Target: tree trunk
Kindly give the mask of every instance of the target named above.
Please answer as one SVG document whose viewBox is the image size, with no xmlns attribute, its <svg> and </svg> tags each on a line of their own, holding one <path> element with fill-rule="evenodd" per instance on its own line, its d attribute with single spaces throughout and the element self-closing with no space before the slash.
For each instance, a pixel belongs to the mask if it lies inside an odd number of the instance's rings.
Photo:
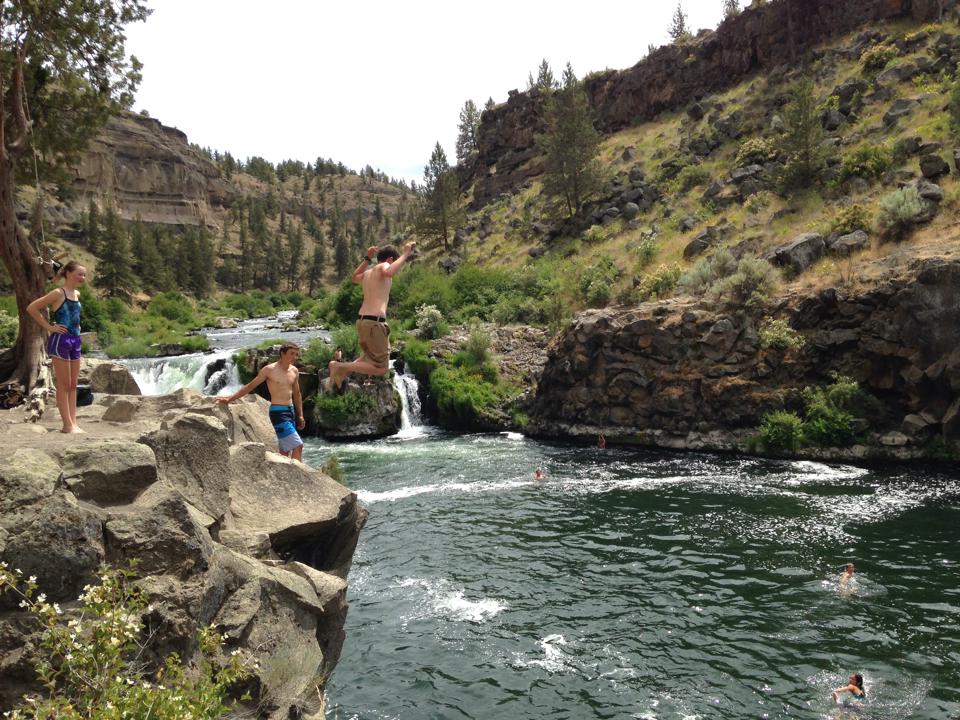
<svg viewBox="0 0 960 720">
<path fill-rule="evenodd" d="M 0 256 L 12 281 L 19 314 L 19 333 L 13 354 L 0 361 L 0 381 L 16 382 L 24 386 L 25 394 L 29 393 L 36 383 L 45 359 L 42 330 L 25 311 L 29 303 L 44 293 L 47 279 L 43 267 L 37 263 L 37 250 L 19 228 L 15 211 L 15 189 L 13 160 L 4 153 L 0 160 Z"/>
</svg>

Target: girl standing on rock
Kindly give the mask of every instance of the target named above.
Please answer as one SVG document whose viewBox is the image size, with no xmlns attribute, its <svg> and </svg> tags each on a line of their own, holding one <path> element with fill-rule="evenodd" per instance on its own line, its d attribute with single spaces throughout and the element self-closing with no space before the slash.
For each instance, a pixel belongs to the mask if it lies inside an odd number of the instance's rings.
<svg viewBox="0 0 960 720">
<path fill-rule="evenodd" d="M 28 314 L 49 333 L 47 351 L 53 362 L 55 377 L 57 405 L 63 422 L 62 433 L 77 433 L 82 432 L 77 423 L 77 410 L 76 393 L 81 354 L 80 321 L 81 304 L 78 295 L 78 288 L 86 282 L 86 268 L 74 261 L 70 261 L 56 273 L 64 278 L 64 285 L 33 301 L 27 308 Z M 43 317 L 41 310 L 53 307 L 53 325 Z"/>
</svg>

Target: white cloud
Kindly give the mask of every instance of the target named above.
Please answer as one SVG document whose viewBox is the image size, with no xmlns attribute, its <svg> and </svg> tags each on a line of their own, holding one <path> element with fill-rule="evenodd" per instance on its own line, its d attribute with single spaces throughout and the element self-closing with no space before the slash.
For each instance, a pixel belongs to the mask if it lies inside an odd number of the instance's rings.
<svg viewBox="0 0 960 720">
<path fill-rule="evenodd" d="M 664 45 L 674 2 L 592 2 L 501 0 L 465 3 L 429 0 L 346 2 L 338 3 L 301 0 L 152 0 L 153 15 L 144 23 L 128 28 L 128 50 L 146 64 L 135 107 L 185 131 L 192 142 L 233 153 L 239 159 L 258 154 L 274 162 L 287 158 L 311 161 L 321 154 L 358 169 L 369 164 L 395 176 L 418 180 L 435 142 L 439 140 L 453 163 L 458 114 L 466 98 L 482 106 L 488 97 L 502 103 L 510 89 L 524 89 L 528 75 L 546 57 L 558 77 L 567 60 L 580 77 L 592 70 L 629 67 L 645 55 L 649 44 Z M 721 16 L 721 0 L 686 0 L 683 4 L 692 28 L 715 27 Z"/>
</svg>

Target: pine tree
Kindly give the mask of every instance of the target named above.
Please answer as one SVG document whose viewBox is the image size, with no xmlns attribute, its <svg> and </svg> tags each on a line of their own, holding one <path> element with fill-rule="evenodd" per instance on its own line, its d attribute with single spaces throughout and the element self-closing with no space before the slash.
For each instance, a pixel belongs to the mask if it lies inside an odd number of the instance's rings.
<svg viewBox="0 0 960 720">
<path fill-rule="evenodd" d="M 683 11 L 681 2 L 678 1 L 668 32 L 669 35 L 674 42 L 680 41 L 690 36 L 687 28 L 687 17 Z"/>
<path fill-rule="evenodd" d="M 783 112 L 784 130 L 782 137 L 782 145 L 785 161 L 780 180 L 781 188 L 788 192 L 808 187 L 816 180 L 827 163 L 829 151 L 824 144 L 825 136 L 820 120 L 814 82 L 810 77 L 803 77 L 794 84 L 789 92 L 790 100 Z"/>
<path fill-rule="evenodd" d="M 548 99 L 545 116 L 547 128 L 543 134 L 537 136 L 537 143 L 544 156 L 545 166 L 543 186 L 544 192 L 558 203 L 556 207 L 569 218 L 575 216 L 584 201 L 598 191 L 602 183 L 602 176 L 598 160 L 600 136 L 593 125 L 592 114 L 582 83 L 577 80 L 570 66 L 564 73 L 565 85 Z"/>
<path fill-rule="evenodd" d="M 484 107 L 484 110 L 487 111 L 494 109 L 496 105 L 492 97 L 488 97 L 488 99 Z"/>
<path fill-rule="evenodd" d="M 287 266 L 287 283 L 288 291 L 294 291 L 299 288 L 302 271 L 304 244 L 303 232 L 301 227 L 295 228 L 291 227 L 287 234 L 287 246 L 286 250 Z"/>
<path fill-rule="evenodd" d="M 350 258 L 348 241 L 346 235 L 343 217 L 339 202 L 339 196 L 335 194 L 333 208 L 329 225 L 331 241 L 334 248 L 334 261 L 337 278 L 344 278 L 350 270 Z"/>
<path fill-rule="evenodd" d="M 127 236 L 118 216 L 111 206 L 104 214 L 101 241 L 101 251 L 97 267 L 96 284 L 104 290 L 107 296 L 128 299 L 134 290 L 133 275 L 131 269 L 131 259 Z"/>
<path fill-rule="evenodd" d="M 535 86 L 542 90 L 550 90 L 558 87 L 548 61 L 544 57 L 538 69 L 538 74 Z"/>
<path fill-rule="evenodd" d="M 241 294 L 247 291 L 251 268 L 252 258 L 251 252 L 252 250 L 248 237 L 247 226 L 242 220 L 239 224 L 239 236 L 240 256 L 238 272 L 239 272 L 239 287 Z"/>
<path fill-rule="evenodd" d="M 382 224 L 384 219 L 384 215 L 381 203 L 379 193 L 375 197 L 375 202 L 373 214 L 377 228 Z"/>
<path fill-rule="evenodd" d="M 458 163 L 465 161 L 471 155 L 477 151 L 477 131 L 479 126 L 480 116 L 476 106 L 472 100 L 468 99 L 465 103 L 459 117 L 458 134 L 456 145 L 456 155 Z"/>
<path fill-rule="evenodd" d="M 321 231 L 316 238 L 310 266 L 307 277 L 309 293 L 312 297 L 316 290 L 321 285 L 326 262 L 325 239 Z"/>
<path fill-rule="evenodd" d="M 723 0 L 723 10 L 724 18 L 729 18 L 734 17 L 740 13 L 740 4 L 739 0 Z"/>
<path fill-rule="evenodd" d="M 91 198 L 88 205 L 88 210 L 84 218 L 84 231 L 86 238 L 87 249 L 94 254 L 98 254 L 100 242 L 100 223 L 98 206 L 93 198 Z"/>
<path fill-rule="evenodd" d="M 436 240 L 442 244 L 444 250 L 449 250 L 453 232 L 460 219 L 461 211 L 459 204 L 459 189 L 456 174 L 450 167 L 442 147 L 438 141 L 424 170 L 424 186 L 420 211 L 417 221 L 418 232 L 426 238 Z"/>
</svg>

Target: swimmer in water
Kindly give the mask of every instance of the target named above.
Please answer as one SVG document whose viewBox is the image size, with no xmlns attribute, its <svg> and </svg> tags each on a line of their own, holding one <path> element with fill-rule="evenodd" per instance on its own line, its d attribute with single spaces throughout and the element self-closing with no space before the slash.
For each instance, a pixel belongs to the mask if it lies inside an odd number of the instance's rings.
<svg viewBox="0 0 960 720">
<path fill-rule="evenodd" d="M 862 703 L 866 698 L 863 677 L 861 673 L 854 673 L 849 676 L 848 685 L 833 690 L 831 694 L 835 703 L 840 703 L 839 694 L 844 693 L 849 693 L 855 703 Z"/>
<path fill-rule="evenodd" d="M 540 467 L 537 467 L 534 474 L 534 479 L 538 481 L 543 480 L 545 479 L 545 475 Z"/>
<path fill-rule="evenodd" d="M 853 563 L 848 563 L 844 566 L 844 570 L 839 580 L 839 585 L 842 590 L 850 589 L 852 582 L 855 568 Z"/>
</svg>

